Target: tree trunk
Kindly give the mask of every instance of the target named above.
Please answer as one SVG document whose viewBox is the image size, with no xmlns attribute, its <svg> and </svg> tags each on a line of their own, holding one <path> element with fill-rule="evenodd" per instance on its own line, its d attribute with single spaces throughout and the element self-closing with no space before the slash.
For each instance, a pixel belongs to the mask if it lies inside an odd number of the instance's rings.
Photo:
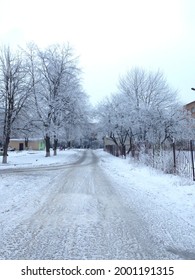
<svg viewBox="0 0 195 280">
<path fill-rule="evenodd" d="M 50 137 L 46 134 L 45 140 L 46 146 L 46 157 L 50 157 Z"/>
<path fill-rule="evenodd" d="M 122 157 L 123 155 L 126 160 L 126 147 L 123 143 L 122 148 Z"/>
<path fill-rule="evenodd" d="M 7 154 L 5 155 L 3 155 L 2 163 L 5 164 L 7 164 Z"/>
<path fill-rule="evenodd" d="M 28 144 L 29 140 L 28 142 L 28 137 L 25 137 L 25 149 L 28 150 Z"/>
<path fill-rule="evenodd" d="M 50 151 L 46 151 L 46 157 L 50 157 Z"/>
<path fill-rule="evenodd" d="M 5 164 L 7 163 L 8 149 L 9 143 L 9 139 L 11 138 L 7 137 L 6 136 L 5 142 L 3 144 L 3 156 L 2 163 Z"/>
<path fill-rule="evenodd" d="M 54 146 L 53 144 L 54 156 L 58 155 L 57 154 L 57 150 L 58 138 L 57 140 L 55 135 L 54 137 Z"/>
</svg>

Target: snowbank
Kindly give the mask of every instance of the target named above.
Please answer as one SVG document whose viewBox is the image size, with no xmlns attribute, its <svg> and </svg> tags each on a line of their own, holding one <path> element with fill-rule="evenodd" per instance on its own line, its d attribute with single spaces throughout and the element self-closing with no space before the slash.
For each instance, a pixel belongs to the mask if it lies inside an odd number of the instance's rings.
<svg viewBox="0 0 195 280">
<path fill-rule="evenodd" d="M 137 192 L 138 197 L 146 196 L 150 198 L 153 204 L 154 209 L 156 203 L 167 209 L 171 212 L 179 216 L 190 224 L 195 226 L 195 182 L 189 179 L 177 176 L 166 174 L 158 170 L 148 167 L 142 165 L 134 162 L 130 158 L 124 159 L 115 157 L 99 149 L 96 153 L 101 159 L 100 164 L 107 173 L 111 174 L 116 183 L 120 184 L 121 191 L 121 195 L 125 195 L 126 199 L 129 199 L 132 191 Z"/>
<path fill-rule="evenodd" d="M 26 167 L 43 166 L 52 165 L 65 164 L 73 162 L 79 158 L 79 152 L 73 149 L 70 149 L 68 150 L 57 151 L 57 156 L 53 156 L 53 152 L 51 149 L 51 156 L 49 157 L 45 157 L 45 151 L 17 151 L 13 152 L 13 151 L 8 153 L 8 163 L 3 165 L 0 161 L 0 170 L 9 168 Z M 2 157 L 0 157 L 1 161 Z"/>
</svg>

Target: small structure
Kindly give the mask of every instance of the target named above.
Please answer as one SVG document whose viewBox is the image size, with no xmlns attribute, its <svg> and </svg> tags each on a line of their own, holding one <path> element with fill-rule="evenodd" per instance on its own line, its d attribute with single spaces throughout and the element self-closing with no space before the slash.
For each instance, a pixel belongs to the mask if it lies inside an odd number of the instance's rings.
<svg viewBox="0 0 195 280">
<path fill-rule="evenodd" d="M 195 118 L 195 101 L 193 101 L 189 103 L 184 106 L 185 109 L 190 112 L 192 117 Z"/>
<path fill-rule="evenodd" d="M 103 137 L 103 142 L 104 150 L 116 156 L 125 155 L 127 154 L 125 153 L 129 150 L 130 146 L 130 141 L 129 137 L 126 138 L 126 142 L 125 140 L 123 147 L 120 143 L 120 142 L 118 138 L 115 138 L 117 144 L 115 143 L 113 139 L 107 136 Z"/>
<path fill-rule="evenodd" d="M 10 139 L 9 147 L 13 148 L 18 151 L 27 150 L 44 150 L 45 148 L 45 140 L 42 138 L 30 138 L 28 139 L 23 138 L 19 139 Z"/>
</svg>

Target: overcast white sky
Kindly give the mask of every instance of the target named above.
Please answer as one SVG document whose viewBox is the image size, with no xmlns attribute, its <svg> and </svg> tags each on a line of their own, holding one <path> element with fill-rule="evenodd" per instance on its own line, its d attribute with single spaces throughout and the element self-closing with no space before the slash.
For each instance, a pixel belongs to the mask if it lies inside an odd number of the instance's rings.
<svg viewBox="0 0 195 280">
<path fill-rule="evenodd" d="M 69 42 L 75 50 L 75 54 L 80 56 L 80 65 L 84 72 L 84 88 L 91 97 L 91 101 L 95 104 L 104 97 L 117 90 L 118 77 L 124 74 L 133 67 L 138 66 L 155 71 L 159 69 L 163 72 L 169 83 L 174 89 L 178 89 L 181 101 L 185 103 L 195 100 L 195 91 L 191 91 L 191 87 L 195 87 L 195 0 L 54 0 L 0 0 L 0 44 L 20 45 L 24 46 L 26 42 L 33 41 L 42 47 L 55 43 Z"/>
</svg>

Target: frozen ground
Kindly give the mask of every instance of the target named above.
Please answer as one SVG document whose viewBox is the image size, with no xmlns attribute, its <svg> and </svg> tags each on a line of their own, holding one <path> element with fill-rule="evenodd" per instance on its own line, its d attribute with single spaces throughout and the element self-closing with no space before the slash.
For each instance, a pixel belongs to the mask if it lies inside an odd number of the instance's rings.
<svg viewBox="0 0 195 280">
<path fill-rule="evenodd" d="M 74 162 L 77 158 L 78 159 L 79 155 L 78 151 L 69 149 L 71 150 L 69 150 L 63 151 L 65 150 L 59 151 L 57 152 L 57 156 L 53 156 L 52 151 L 51 152 L 51 157 L 45 157 L 45 151 L 29 151 L 13 152 L 9 152 L 8 159 L 8 164 L 3 164 L 1 163 L 2 161 L 0 156 L 0 171 L 3 169 L 15 168 L 15 169 L 20 167 L 23 168 L 37 167 L 54 165 L 57 166 L 65 164 Z"/>
<path fill-rule="evenodd" d="M 195 184 L 191 181 L 176 176 L 166 175 L 156 171 L 119 158 L 115 158 L 100 150 L 95 151 L 87 150 L 68 150 L 59 152 L 57 157 L 45 158 L 42 152 L 31 153 L 27 152 L 16 153 L 9 152 L 9 162 L 7 166 L 0 164 L 0 259 L 195 259 Z"/>
</svg>

